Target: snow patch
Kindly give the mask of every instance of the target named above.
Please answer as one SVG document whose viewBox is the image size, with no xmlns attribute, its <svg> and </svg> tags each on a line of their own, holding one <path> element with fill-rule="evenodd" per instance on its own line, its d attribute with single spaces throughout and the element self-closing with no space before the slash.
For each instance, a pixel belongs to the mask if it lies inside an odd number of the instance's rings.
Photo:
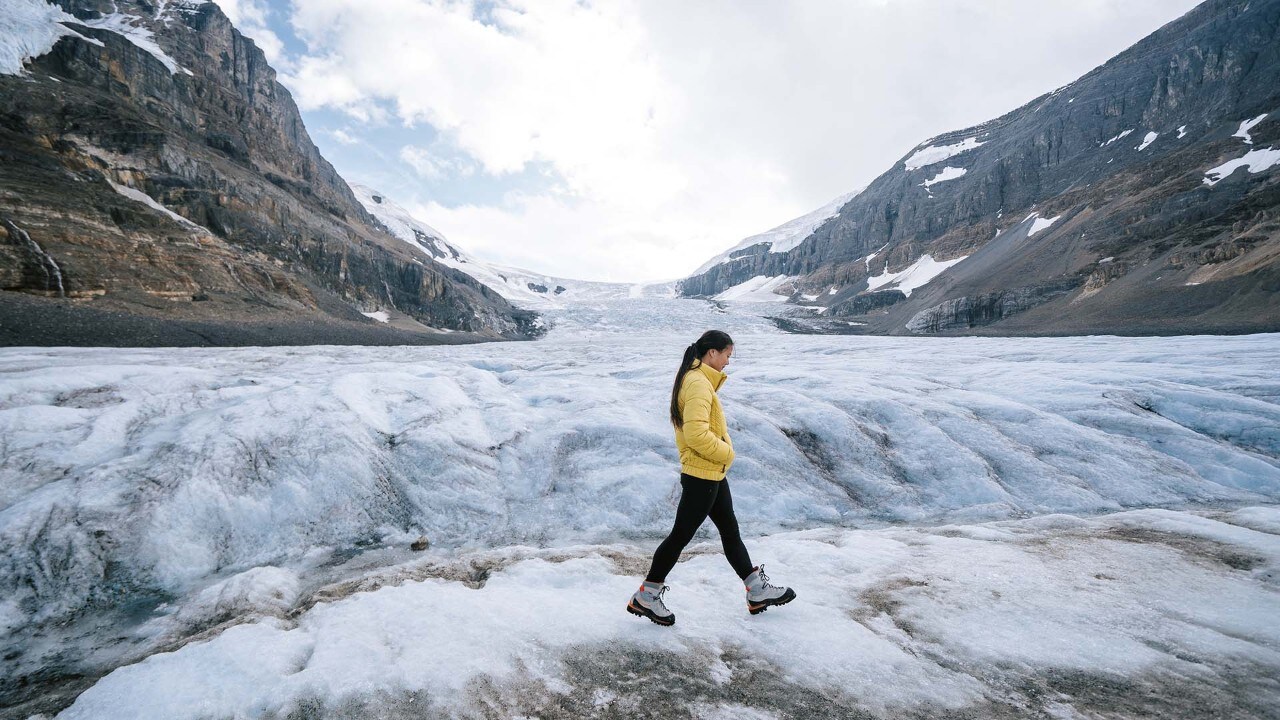
<svg viewBox="0 0 1280 720">
<path fill-rule="evenodd" d="M 933 259 L 931 255 L 925 254 L 912 264 L 903 270 L 896 273 L 889 273 L 887 262 L 883 274 L 868 278 L 868 292 L 883 288 L 900 290 L 909 298 L 912 291 L 926 284 L 950 267 L 955 265 L 967 258 L 967 255 L 954 259 L 940 262 Z"/>
<path fill-rule="evenodd" d="M 1280 149 L 1269 148 L 1251 150 L 1241 157 L 1205 171 L 1204 184 L 1211 186 L 1228 177 L 1241 167 L 1248 167 L 1250 174 L 1258 174 L 1280 164 Z"/>
<path fill-rule="evenodd" d="M 1035 219 L 1026 236 L 1029 238 L 1040 232 L 1049 228 L 1062 217 L 1061 215 L 1050 218 L 1042 218 L 1032 214 Z M 1026 219 L 1032 219 L 1030 217 Z"/>
<path fill-rule="evenodd" d="M 130 199 L 143 204 L 165 215 L 186 228 L 204 234 L 211 234 L 207 229 L 176 213 L 155 200 L 145 193 L 134 188 L 123 186 L 107 180 L 108 184 L 118 193 Z"/>
<path fill-rule="evenodd" d="M 1266 112 L 1250 120 L 1241 121 L 1240 125 L 1236 133 L 1231 136 L 1242 138 L 1244 143 L 1249 144 L 1254 144 L 1250 134 L 1250 130 L 1257 125 L 1267 117 Z"/>
<path fill-rule="evenodd" d="M 927 189 L 933 185 L 962 177 L 967 173 L 966 169 L 947 166 L 942 169 L 935 177 L 920 184 Z"/>
<path fill-rule="evenodd" d="M 870 263 L 879 253 L 884 251 L 888 246 L 887 242 L 886 244 L 876 251 L 870 254 L 864 258 L 865 266 L 869 274 L 870 270 Z M 836 288 L 834 286 L 830 291 L 832 295 L 836 292 Z"/>
<path fill-rule="evenodd" d="M 1143 142 L 1138 146 L 1135 149 L 1139 151 L 1143 151 L 1157 139 L 1159 133 L 1153 132 L 1148 132 L 1144 138 Z"/>
<path fill-rule="evenodd" d="M 774 290 L 791 280 L 799 278 L 785 275 L 780 275 L 769 277 L 760 275 L 727 289 L 717 295 L 712 299 L 724 301 L 755 302 L 785 302 L 790 295 L 777 294 Z"/>
<path fill-rule="evenodd" d="M 1177 139 L 1181 139 L 1185 137 L 1186 133 L 1186 125 L 1178 127 L 1177 132 L 1178 132 Z"/>
<path fill-rule="evenodd" d="M 190 71 L 180 66 L 177 61 L 165 52 L 156 41 L 153 32 L 145 26 L 143 18 L 123 13 L 111 13 L 95 19 L 73 21 L 83 25 L 112 32 L 120 35 L 164 64 L 171 74 L 180 72 L 192 76 Z"/>
<path fill-rule="evenodd" d="M 1130 129 L 1124 131 L 1110 139 L 1102 143 L 1100 143 L 1099 147 L 1105 147 L 1126 137 L 1132 133 L 1134 129 Z"/>
<path fill-rule="evenodd" d="M 908 172 L 937 163 L 986 144 L 977 140 L 976 136 L 955 144 L 940 146 L 930 146 L 917 151 L 904 162 L 904 168 Z"/>
<path fill-rule="evenodd" d="M 382 323 L 388 323 L 390 318 L 389 314 L 383 310 L 377 310 L 379 311 L 367 312 L 361 312 L 362 315 Z"/>
</svg>

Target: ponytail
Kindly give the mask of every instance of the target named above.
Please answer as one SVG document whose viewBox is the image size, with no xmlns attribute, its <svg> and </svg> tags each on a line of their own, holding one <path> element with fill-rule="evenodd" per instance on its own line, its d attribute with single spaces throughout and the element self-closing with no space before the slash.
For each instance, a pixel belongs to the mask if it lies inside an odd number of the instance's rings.
<svg viewBox="0 0 1280 720">
<path fill-rule="evenodd" d="M 725 332 L 717 330 L 708 330 L 700 338 L 685 349 L 681 364 L 676 374 L 670 401 L 670 420 L 676 428 L 683 428 L 683 419 L 680 412 L 678 400 L 684 377 L 689 370 L 695 367 L 695 361 L 699 361 L 708 351 L 713 349 L 721 351 L 733 344 L 731 337 Z"/>
</svg>

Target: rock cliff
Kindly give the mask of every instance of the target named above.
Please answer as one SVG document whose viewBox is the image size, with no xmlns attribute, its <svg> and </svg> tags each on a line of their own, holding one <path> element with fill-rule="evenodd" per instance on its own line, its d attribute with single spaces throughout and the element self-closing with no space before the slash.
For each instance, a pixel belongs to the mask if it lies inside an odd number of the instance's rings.
<svg viewBox="0 0 1280 720">
<path fill-rule="evenodd" d="M 238 344 L 325 343 L 405 344 L 533 337 L 542 332 L 535 313 L 513 307 L 494 291 L 391 236 L 364 208 L 312 143 L 294 102 L 254 43 L 242 36 L 214 3 L 197 0 L 60 0 L 55 43 L 0 79 L 0 289 L 0 344 Z M 33 9 L 41 0 L 6 0 Z"/>
</svg>

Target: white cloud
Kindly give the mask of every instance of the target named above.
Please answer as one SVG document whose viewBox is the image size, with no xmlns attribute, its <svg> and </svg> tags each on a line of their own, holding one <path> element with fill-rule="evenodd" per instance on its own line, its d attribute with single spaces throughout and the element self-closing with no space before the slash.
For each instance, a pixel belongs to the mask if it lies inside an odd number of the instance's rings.
<svg viewBox="0 0 1280 720">
<path fill-rule="evenodd" d="M 436 180 L 452 177 L 466 177 L 472 175 L 475 169 L 472 163 L 456 158 L 443 156 L 436 149 L 407 145 L 401 148 L 399 155 L 400 160 L 412 167 L 417 175 L 425 179 Z"/>
<path fill-rule="evenodd" d="M 355 145 L 361 142 L 358 138 L 341 129 L 334 129 L 327 132 L 332 138 L 341 144 L 346 145 Z"/>
<path fill-rule="evenodd" d="M 571 278 L 625 282 L 640 279 L 674 279 L 687 273 L 687 268 L 671 265 L 672 238 L 681 236 L 681 229 L 635 214 L 618 214 L 597 203 L 575 199 L 562 193 L 535 194 L 511 193 L 501 203 L 491 206 L 467 205 L 447 207 L 434 203 L 406 205 L 412 214 L 450 228 L 446 235 L 476 255 L 498 263 Z"/>
<path fill-rule="evenodd" d="M 441 139 L 426 152 L 400 152 L 423 178 L 460 177 L 469 163 L 443 163 L 469 156 L 478 169 L 498 179 L 538 162 L 553 170 L 544 193 L 513 195 L 492 206 L 426 207 L 424 219 L 478 254 L 509 263 L 512 256 L 528 257 L 531 269 L 582 278 L 653 279 L 683 275 L 739 239 L 782 223 L 871 180 L 926 137 L 989 119 L 1083 74 L 1195 4 L 1195 0 L 1064 0 L 940 3 L 915 0 L 772 4 L 719 0 L 691 3 L 668 0 L 500 0 L 482 3 L 459 0 L 308 0 L 293 4 L 292 28 L 309 47 L 285 79 L 304 109 L 337 108 L 364 122 L 433 126 Z"/>
</svg>

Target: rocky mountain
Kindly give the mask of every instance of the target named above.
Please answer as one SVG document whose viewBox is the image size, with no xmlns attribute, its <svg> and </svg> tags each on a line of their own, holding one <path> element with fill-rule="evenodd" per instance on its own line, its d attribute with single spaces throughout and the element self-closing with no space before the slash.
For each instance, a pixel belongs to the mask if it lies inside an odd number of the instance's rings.
<svg viewBox="0 0 1280 720">
<path fill-rule="evenodd" d="M 537 337 L 542 331 L 535 312 L 519 309 L 485 285 L 396 238 L 370 214 L 311 142 L 295 104 L 256 45 L 241 35 L 215 4 L 201 0 L 2 0 L 4 52 L 0 53 L 0 323 L 0 344 L 184 345 L 313 343 L 412 344 Z"/>
<path fill-rule="evenodd" d="M 786 321 L 801 331 L 906 334 L 1017 334 L 1247 332 L 1280 330 L 1280 0 L 1209 0 L 1083 77 L 995 120 L 927 140 L 800 239 L 777 246 L 767 233 L 760 242 L 745 242 L 679 284 L 684 296 L 713 296 L 750 283 L 779 288 L 795 303 L 814 307 L 812 319 Z"/>
</svg>

